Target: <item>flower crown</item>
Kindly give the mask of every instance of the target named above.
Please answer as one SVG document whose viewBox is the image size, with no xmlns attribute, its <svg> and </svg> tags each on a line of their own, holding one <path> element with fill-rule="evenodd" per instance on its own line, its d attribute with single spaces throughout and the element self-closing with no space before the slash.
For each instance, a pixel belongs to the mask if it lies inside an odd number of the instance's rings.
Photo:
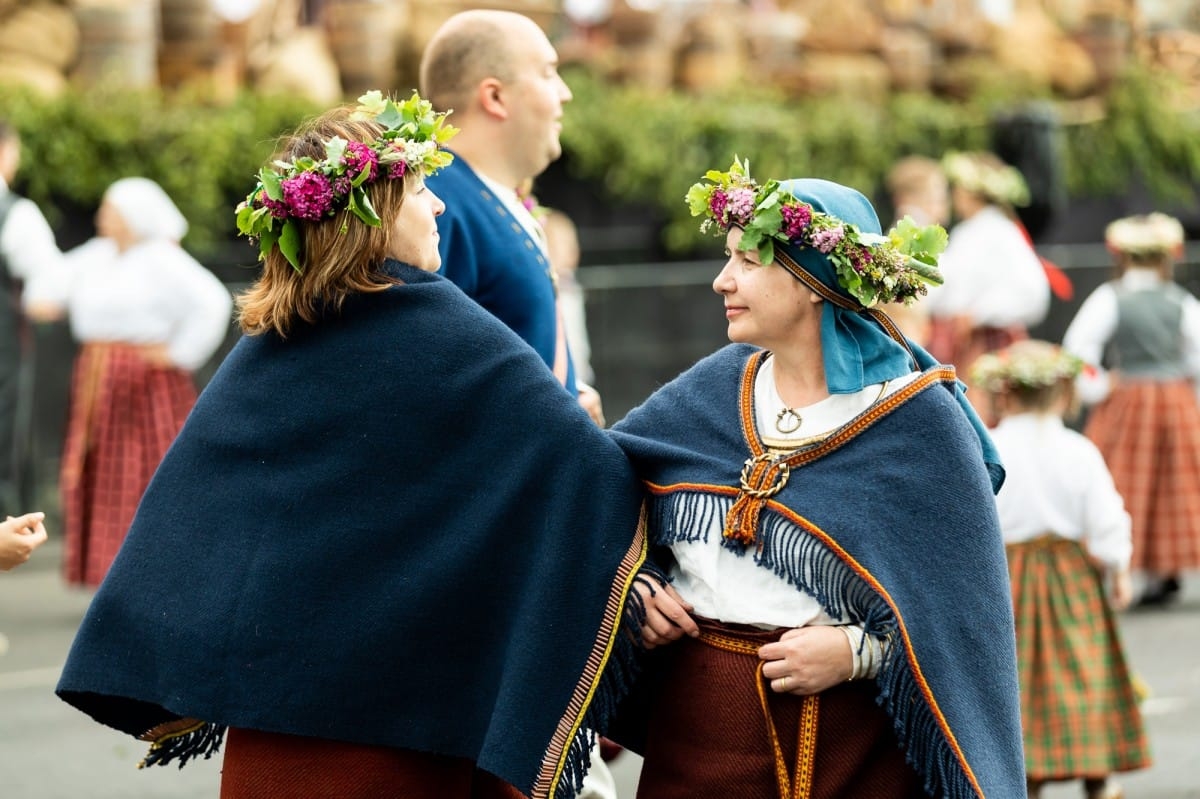
<svg viewBox="0 0 1200 799">
<path fill-rule="evenodd" d="M 736 158 L 728 172 L 710 171 L 688 190 L 686 198 L 693 216 L 705 216 L 700 231 L 722 235 L 735 225 L 744 230 L 738 249 L 757 251 L 763 265 L 773 263 L 776 242 L 814 249 L 827 256 L 834 268 L 841 287 L 868 309 L 878 303 L 901 302 L 910 304 L 927 291 L 927 284 L 941 284 L 943 280 L 935 264 L 947 243 L 947 233 L 939 225 L 919 226 L 906 216 L 885 236 L 862 232 L 854 225 L 816 210 L 813 206 L 795 198 L 774 179 L 761 186 L 750 177 L 748 163 Z"/>
<path fill-rule="evenodd" d="M 1044 341 L 1026 340 L 1012 345 L 1002 350 L 980 356 L 970 367 L 971 381 L 990 393 L 998 393 L 1015 389 L 1032 390 L 1050 388 L 1065 380 L 1072 380 L 1080 374 L 1085 364 L 1081 359 L 1057 346 Z"/>
<path fill-rule="evenodd" d="M 1131 216 L 1116 220 L 1108 225 L 1105 232 L 1105 243 L 1109 248 L 1128 255 L 1150 255 L 1171 253 L 1182 247 L 1185 236 L 1181 223 L 1175 218 L 1159 212 L 1155 212 L 1142 216 Z"/>
<path fill-rule="evenodd" d="M 435 113 L 430 102 L 421 99 L 415 91 L 408 101 L 398 102 L 376 90 L 362 95 L 350 119 L 374 121 L 385 129 L 379 138 L 369 143 L 348 141 L 336 136 L 325 142 L 326 157 L 319 161 L 307 156 L 290 161 L 277 160 L 260 170 L 257 184 L 237 210 L 238 233 L 259 240 L 261 260 L 276 246 L 296 271 L 302 273 L 298 221 L 315 222 L 334 216 L 344 208 L 366 224 L 378 228 L 382 223 L 370 201 L 365 187 L 382 178 L 400 179 L 413 169 L 428 175 L 449 164 L 454 156 L 440 147 L 458 131 L 445 123 L 446 113 Z"/>
<path fill-rule="evenodd" d="M 951 151 L 943 156 L 942 167 L 952 185 L 957 185 L 971 192 L 984 196 L 993 202 L 1006 204 L 1013 207 L 1021 207 L 1030 204 L 1030 195 L 1028 186 L 1021 172 L 1013 166 L 992 162 L 974 154 Z"/>
</svg>

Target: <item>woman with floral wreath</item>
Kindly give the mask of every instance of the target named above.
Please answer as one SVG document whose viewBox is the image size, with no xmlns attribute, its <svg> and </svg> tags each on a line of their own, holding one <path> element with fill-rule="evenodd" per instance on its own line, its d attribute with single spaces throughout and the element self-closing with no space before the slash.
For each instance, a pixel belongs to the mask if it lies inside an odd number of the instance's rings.
<svg viewBox="0 0 1200 799">
<path fill-rule="evenodd" d="M 729 172 L 710 171 L 687 195 L 694 214 L 725 238 L 727 261 L 712 286 L 723 300 L 731 345 L 700 361 L 628 414 L 613 430 L 648 489 L 648 529 L 667 575 L 653 591 L 641 583 L 649 670 L 612 736 L 645 755 L 638 796 L 647 799 L 748 799 L 1020 796 L 1024 788 L 1011 607 L 993 495 L 1004 475 L 985 431 L 963 397 L 953 372 L 902 336 L 877 304 L 915 300 L 938 277 L 936 262 L 946 231 L 903 220 L 885 237 L 870 202 L 854 189 L 820 179 L 754 182 L 745 163 L 736 160 Z"/>
<path fill-rule="evenodd" d="M 1029 799 L 1039 799 L 1047 781 L 1083 780 L 1086 799 L 1117 799 L 1124 794 L 1109 775 L 1150 766 L 1146 735 L 1115 617 L 1130 602 L 1130 519 L 1099 450 L 1085 437 L 1064 425 L 1064 417 L 1077 409 L 1073 385 L 1083 361 L 1047 341 L 1025 340 L 980 357 L 970 369 L 974 385 L 992 399 L 999 422 L 991 433 L 1009 476 L 996 498 L 1005 543 L 1014 604 Z"/>
<path fill-rule="evenodd" d="M 1028 203 L 1029 191 L 1021 173 L 990 152 L 949 152 L 941 161 L 951 187 L 952 210 L 958 221 L 949 231 L 949 243 L 940 262 L 945 283 L 932 289 L 922 302 L 931 317 L 929 351 L 942 362 L 954 365 L 966 380 L 969 366 L 981 355 L 1027 337 L 1029 328 L 1041 322 L 1048 312 L 1051 294 L 1046 270 L 1012 210 Z M 979 392 L 967 394 L 988 425 L 995 420 L 988 417 Z"/>
<path fill-rule="evenodd" d="M 1200 413 L 1196 393 L 1200 372 L 1200 301 L 1172 279 L 1174 261 L 1183 253 L 1184 231 L 1179 221 L 1160 212 L 1117 219 L 1106 228 L 1106 244 L 1116 261 L 1117 277 L 1101 285 L 1084 301 L 1064 335 L 1063 346 L 1091 366 L 1080 382 L 1080 398 L 1092 407 L 1084 431 L 1103 454 L 1132 518 L 1133 569 L 1146 577 L 1147 587 L 1137 603 L 1142 606 L 1161 606 L 1179 598 L 1182 571 L 1200 569 Z"/>
<path fill-rule="evenodd" d="M 151 743 L 147 764 L 163 764 L 212 755 L 225 738 L 221 799 L 312 796 L 345 799 L 544 799 L 574 796 L 589 762 L 590 740 L 619 698 L 636 651 L 633 636 L 617 634 L 625 598 L 646 552 L 639 521 L 640 491 L 624 456 L 517 335 L 440 276 L 436 217 L 445 207 L 423 181 L 452 157 L 441 147 L 454 130 L 417 95 L 399 102 L 373 91 L 304 125 L 287 139 L 237 213 L 239 231 L 259 240 L 262 275 L 238 301 L 243 336 L 211 380 L 147 490 L 126 541 L 81 625 L 57 689 L 61 698 L 107 725 Z"/>
</svg>

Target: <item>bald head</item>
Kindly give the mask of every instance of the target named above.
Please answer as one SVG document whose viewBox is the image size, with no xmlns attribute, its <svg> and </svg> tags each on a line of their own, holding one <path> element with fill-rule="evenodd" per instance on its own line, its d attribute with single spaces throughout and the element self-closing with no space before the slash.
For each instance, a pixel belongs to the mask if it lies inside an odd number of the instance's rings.
<svg viewBox="0 0 1200 799">
<path fill-rule="evenodd" d="M 422 56 L 419 75 L 420 93 L 439 110 L 454 109 L 460 114 L 468 111 L 473 90 L 486 78 L 495 78 L 506 83 L 511 80 L 520 54 L 514 49 L 514 44 L 527 41 L 531 35 L 544 37 L 544 32 L 530 19 L 517 13 L 497 10 L 471 10 L 455 14 L 439 28 L 426 47 Z"/>
</svg>

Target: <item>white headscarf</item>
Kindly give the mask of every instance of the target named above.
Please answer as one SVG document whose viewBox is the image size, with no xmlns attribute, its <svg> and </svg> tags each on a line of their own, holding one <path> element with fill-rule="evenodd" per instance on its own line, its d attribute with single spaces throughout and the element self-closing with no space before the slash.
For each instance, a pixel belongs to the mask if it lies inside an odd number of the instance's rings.
<svg viewBox="0 0 1200 799">
<path fill-rule="evenodd" d="M 179 242 L 188 231 L 188 223 L 166 192 L 155 181 L 140 177 L 118 179 L 105 192 L 104 199 L 116 208 L 133 234 L 141 241 L 162 239 Z"/>
</svg>

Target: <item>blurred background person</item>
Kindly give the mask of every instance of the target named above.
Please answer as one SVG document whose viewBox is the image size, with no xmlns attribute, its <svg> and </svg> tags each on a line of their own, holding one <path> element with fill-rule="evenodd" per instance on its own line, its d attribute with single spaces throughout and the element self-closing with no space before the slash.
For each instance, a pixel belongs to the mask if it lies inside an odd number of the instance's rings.
<svg viewBox="0 0 1200 799">
<path fill-rule="evenodd" d="M 47 540 L 47 532 L 44 526 L 45 513 L 35 512 L 16 517 L 8 516 L 4 522 L 0 522 L 0 571 L 8 571 L 27 561 L 34 551 Z M 7 640 L 0 634 L 0 655 L 7 649 Z"/>
<path fill-rule="evenodd" d="M 545 236 L 549 260 L 556 277 L 560 307 L 563 317 L 569 350 L 574 362 L 578 380 L 590 385 L 594 384 L 594 372 L 590 362 L 591 349 L 586 317 L 586 300 L 585 293 L 577 278 L 577 274 L 581 253 L 577 229 L 571 218 L 565 213 L 556 209 L 548 209 L 541 220 Z"/>
<path fill-rule="evenodd" d="M 182 425 L 197 396 L 191 372 L 204 365 L 220 346 L 229 328 L 233 300 L 223 283 L 179 246 L 188 224 L 164 189 L 148 178 L 132 177 L 116 181 L 106 190 L 96 217 L 96 237 L 68 253 L 66 268 L 39 286 L 39 318 L 50 319 L 55 311 L 69 314 L 71 332 L 80 345 L 73 370 L 69 416 L 60 473 L 64 523 L 64 575 L 69 584 L 95 587 L 101 582 L 121 544 L 149 479 Z"/>
<path fill-rule="evenodd" d="M 24 284 L 39 275 L 61 269 L 62 255 L 49 224 L 33 202 L 13 192 L 11 188 L 20 164 L 21 143 L 18 131 L 6 121 L 0 120 L 0 512 L 11 512 L 34 504 L 32 440 L 33 432 L 33 337 L 21 307 L 37 300 L 31 292 L 23 290 Z"/>
<path fill-rule="evenodd" d="M 1028 202 L 1028 189 L 1020 172 L 989 152 L 947 153 L 942 163 L 951 187 L 952 212 L 957 221 L 949 232 L 949 244 L 941 260 L 945 284 L 931 288 L 927 297 L 921 301 L 931 315 L 929 350 L 934 357 L 957 368 L 961 378 L 969 382 L 967 371 L 977 357 L 1027 337 L 1029 328 L 1043 321 L 1050 307 L 1050 287 L 1042 263 L 1016 220 L 1013 207 Z M 986 415 L 980 392 L 968 392 L 968 396 L 988 425 L 995 421 Z"/>
<path fill-rule="evenodd" d="M 974 385 L 992 398 L 999 421 L 991 436 L 1006 467 L 1007 478 L 996 497 L 1013 593 L 1028 796 L 1038 799 L 1046 782 L 1083 779 L 1086 799 L 1111 799 L 1122 794 L 1107 776 L 1150 766 L 1148 742 L 1114 612 L 1127 606 L 1132 596 L 1130 519 L 1100 452 L 1088 439 L 1066 426 L 1063 419 L 1075 409 L 1073 385 L 1083 361 L 1046 341 L 1027 340 L 977 359 L 971 370 Z"/>
<path fill-rule="evenodd" d="M 934 224 L 945 226 L 950 218 L 949 183 L 939 161 L 925 156 L 912 155 L 899 159 L 888 172 L 885 182 L 893 211 L 893 223 L 907 216 L 920 226 Z M 919 299 L 911 304 L 889 303 L 880 306 L 910 339 L 922 347 L 928 347 L 931 334 L 931 321 L 927 305 Z"/>
<path fill-rule="evenodd" d="M 1144 573 L 1148 585 L 1137 603 L 1141 606 L 1163 605 L 1179 596 L 1181 571 L 1200 568 L 1200 407 L 1197 403 L 1196 382 L 1200 374 L 1200 302 L 1172 278 L 1175 259 L 1183 254 L 1184 231 L 1179 221 L 1163 213 L 1120 218 L 1107 226 L 1104 239 L 1116 262 L 1117 277 L 1101 285 L 1085 300 L 1065 332 L 1063 346 L 1092 367 L 1080 382 L 1080 399 L 1093 405 L 1084 432 L 1102 452 L 1132 517 L 1133 569 Z"/>
</svg>

